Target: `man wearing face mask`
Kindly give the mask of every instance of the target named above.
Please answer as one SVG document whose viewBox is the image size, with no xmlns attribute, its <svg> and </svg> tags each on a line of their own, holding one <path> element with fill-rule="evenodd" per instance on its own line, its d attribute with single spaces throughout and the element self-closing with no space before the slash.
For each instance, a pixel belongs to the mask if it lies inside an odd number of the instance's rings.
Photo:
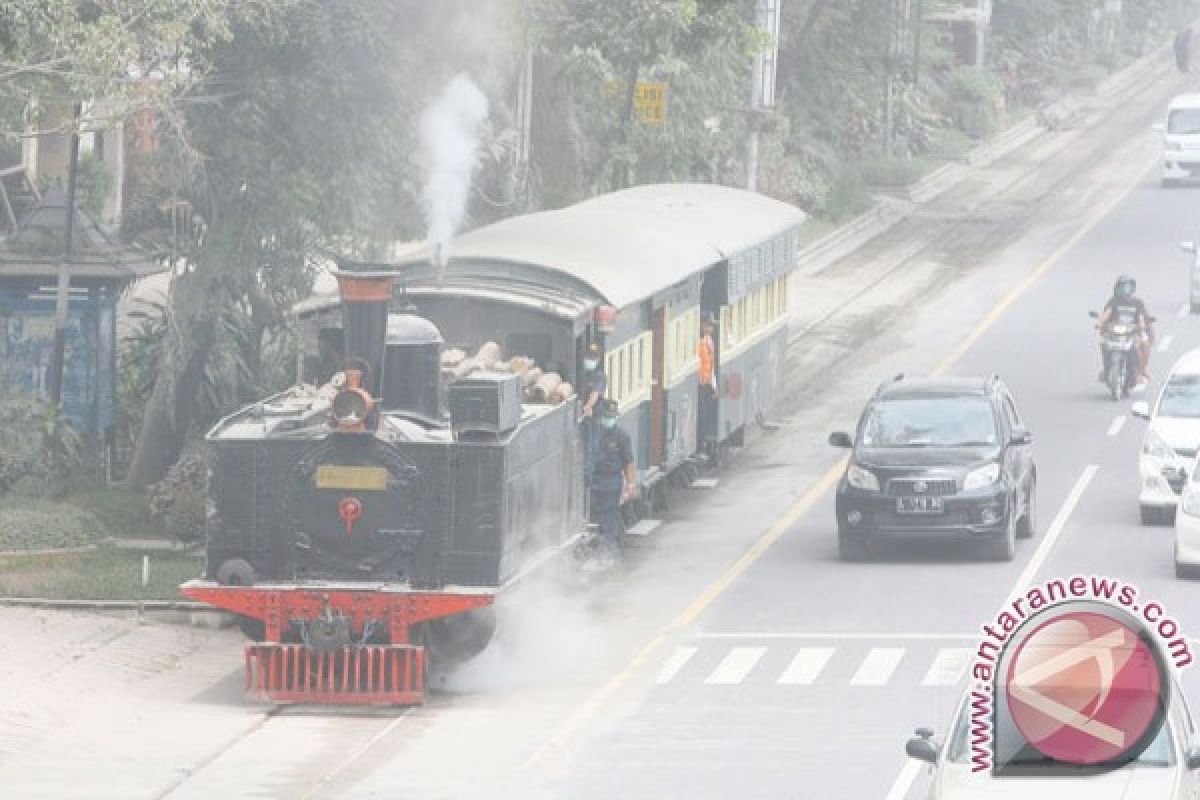
<svg viewBox="0 0 1200 800">
<path fill-rule="evenodd" d="M 621 530 L 620 507 L 623 500 L 631 497 L 636 490 L 636 471 L 630 436 L 617 425 L 618 415 L 618 404 L 612 400 L 603 400 L 600 407 L 600 432 L 596 448 L 590 488 L 592 517 L 599 527 L 609 553 L 615 555 L 619 550 Z"/>
<path fill-rule="evenodd" d="M 591 471 L 595 458 L 595 446 L 600 435 L 596 428 L 596 409 L 607 390 L 607 379 L 601 367 L 600 348 L 596 343 L 591 343 L 585 351 L 583 359 L 583 373 L 579 382 L 580 396 L 584 402 L 581 411 L 581 436 L 584 448 L 584 478 L 585 486 L 591 486 Z"/>
</svg>

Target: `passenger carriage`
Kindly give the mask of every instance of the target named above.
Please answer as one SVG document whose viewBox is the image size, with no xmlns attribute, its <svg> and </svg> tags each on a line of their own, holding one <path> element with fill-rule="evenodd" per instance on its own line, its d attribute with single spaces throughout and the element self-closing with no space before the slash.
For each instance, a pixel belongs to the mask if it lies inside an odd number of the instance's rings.
<svg viewBox="0 0 1200 800">
<path fill-rule="evenodd" d="M 579 387 L 582 380 L 582 353 L 594 341 L 603 349 L 609 396 L 619 404 L 621 425 L 632 437 L 643 494 L 653 502 L 665 502 L 666 479 L 673 474 L 694 475 L 704 438 L 740 445 L 747 425 L 766 412 L 783 390 L 789 302 L 788 277 L 794 268 L 798 231 L 806 216 L 795 207 L 755 193 L 709 184 L 663 184 L 637 187 L 593 198 L 564 209 L 517 216 L 465 233 L 450 243 L 446 264 L 431 251 L 372 268 L 398 271 L 393 307 L 412 307 L 438 326 L 448 346 L 470 350 L 489 340 L 499 343 L 506 356 L 525 355 Z M 719 386 L 715 431 L 700 431 L 697 346 L 702 317 L 716 319 L 716 370 Z M 314 298 L 297 308 L 305 350 L 313 351 L 318 330 L 341 324 L 336 299 Z"/>
</svg>

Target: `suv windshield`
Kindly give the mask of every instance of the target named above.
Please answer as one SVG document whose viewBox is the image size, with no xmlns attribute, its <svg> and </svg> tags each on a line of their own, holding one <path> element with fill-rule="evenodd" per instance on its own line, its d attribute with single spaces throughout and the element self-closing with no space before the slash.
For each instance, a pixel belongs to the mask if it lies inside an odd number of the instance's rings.
<svg viewBox="0 0 1200 800">
<path fill-rule="evenodd" d="M 995 445 L 998 441 L 996 422 L 990 403 L 982 397 L 933 397 L 893 399 L 877 402 L 869 407 L 863 428 L 862 445 L 869 448 L 939 447 Z"/>
<path fill-rule="evenodd" d="M 1200 418 L 1200 375 L 1178 375 L 1171 378 L 1164 389 L 1158 410 L 1158 416 L 1178 418 Z"/>
<path fill-rule="evenodd" d="M 1195 134 L 1200 133 L 1200 109 L 1181 109 L 1170 112 L 1168 119 L 1167 132 L 1173 134 Z"/>
</svg>

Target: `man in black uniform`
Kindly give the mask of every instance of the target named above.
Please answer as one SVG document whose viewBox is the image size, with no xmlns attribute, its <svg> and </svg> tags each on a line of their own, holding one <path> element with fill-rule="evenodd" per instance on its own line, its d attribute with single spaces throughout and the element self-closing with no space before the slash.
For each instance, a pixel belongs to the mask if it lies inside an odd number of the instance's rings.
<svg viewBox="0 0 1200 800">
<path fill-rule="evenodd" d="M 581 411 L 581 437 L 584 448 L 584 482 L 587 487 L 591 482 L 591 470 L 595 461 L 595 446 L 599 438 L 596 414 L 599 405 L 607 390 L 607 378 L 601 367 L 600 348 L 596 343 L 592 343 L 585 351 L 582 364 L 583 370 L 579 386 L 579 393 L 584 402 Z"/>
<path fill-rule="evenodd" d="M 615 555 L 619 550 L 621 530 L 620 507 L 622 500 L 630 496 L 636 485 L 636 472 L 630 436 L 617 425 L 618 409 L 616 401 L 606 400 L 601 403 L 600 429 L 590 487 L 592 517 L 599 526 L 609 553 Z"/>
<path fill-rule="evenodd" d="M 1108 325 L 1113 322 L 1136 325 L 1140 332 L 1137 342 L 1136 349 L 1139 365 L 1139 386 L 1143 386 L 1149 381 L 1148 366 L 1150 351 L 1155 339 L 1155 335 L 1151 318 L 1143 301 L 1135 295 L 1136 281 L 1131 276 L 1123 275 L 1116 280 L 1112 296 L 1107 302 L 1096 327 L 1103 332 Z M 1102 366 L 1099 378 L 1103 383 L 1105 379 L 1105 350 L 1101 344 Z"/>
</svg>

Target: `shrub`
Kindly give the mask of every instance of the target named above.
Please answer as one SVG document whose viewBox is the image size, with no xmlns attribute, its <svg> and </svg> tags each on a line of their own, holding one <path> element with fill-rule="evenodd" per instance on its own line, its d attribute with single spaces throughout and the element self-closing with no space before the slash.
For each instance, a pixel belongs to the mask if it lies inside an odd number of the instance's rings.
<svg viewBox="0 0 1200 800">
<path fill-rule="evenodd" d="M 159 520 L 168 535 L 182 542 L 195 542 L 203 538 L 205 521 L 207 489 L 207 463 L 200 455 L 188 454 L 181 458 L 168 472 L 163 480 L 149 487 L 148 494 L 150 511 Z"/>
<path fill-rule="evenodd" d="M 0 495 L 10 493 L 30 497 L 58 497 L 73 488 L 94 483 L 98 473 L 97 464 L 98 452 L 60 411 L 30 397 L 12 394 L 0 399 Z"/>
<path fill-rule="evenodd" d="M 95 515 L 69 504 L 39 500 L 22 500 L 10 499 L 0 505 L 0 551 L 42 550 L 83 546 L 93 544 L 103 538 L 107 533 L 99 519 Z"/>
<path fill-rule="evenodd" d="M 928 161 L 920 159 L 875 158 L 864 162 L 860 165 L 861 180 L 868 186 L 886 188 L 901 188 L 909 186 L 921 179 L 931 166 Z"/>
</svg>

